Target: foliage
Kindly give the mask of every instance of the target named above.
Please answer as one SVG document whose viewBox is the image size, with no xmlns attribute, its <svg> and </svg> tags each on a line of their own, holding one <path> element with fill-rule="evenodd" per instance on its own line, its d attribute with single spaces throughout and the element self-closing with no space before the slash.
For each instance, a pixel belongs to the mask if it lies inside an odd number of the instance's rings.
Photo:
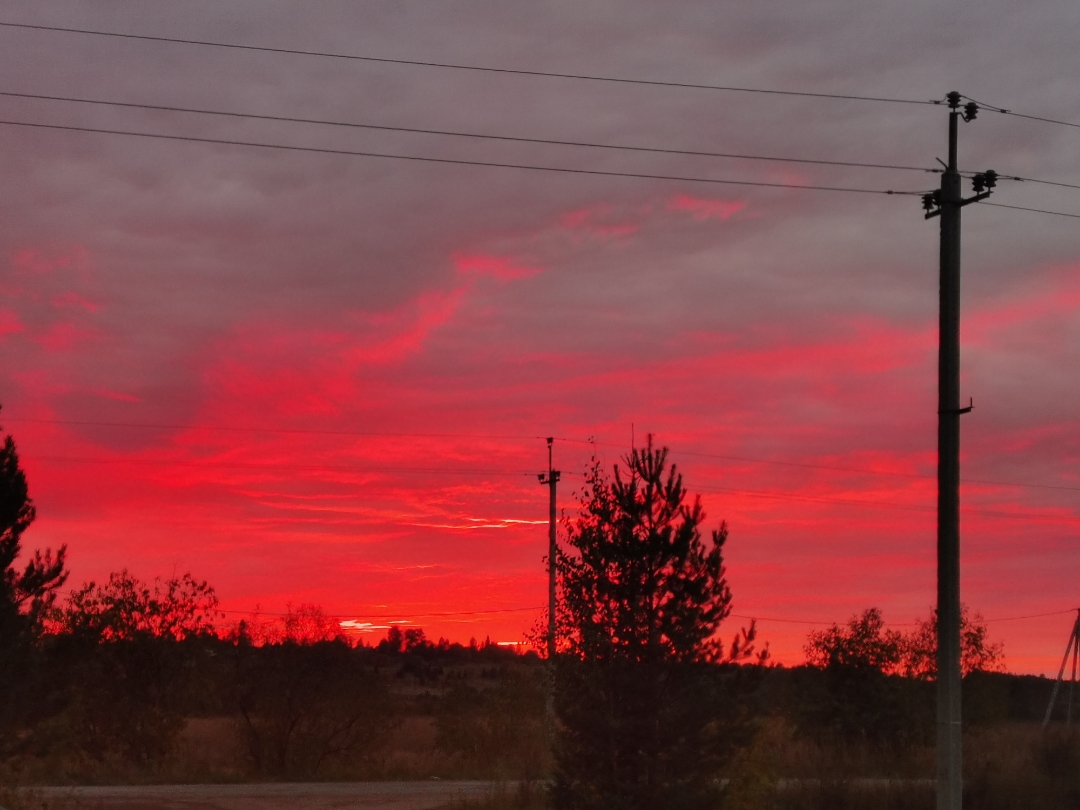
<svg viewBox="0 0 1080 810">
<path fill-rule="evenodd" d="M 1004 671 L 1003 643 L 989 643 L 986 622 L 979 613 L 971 614 L 966 605 L 961 605 L 960 625 L 961 643 L 961 669 L 964 676 L 977 672 L 995 672 Z M 904 668 L 906 675 L 925 680 L 935 680 L 937 672 L 938 615 L 935 607 L 927 620 L 919 621 L 914 631 L 905 637 Z"/>
<path fill-rule="evenodd" d="M 439 702 L 436 717 L 436 747 L 455 758 L 465 773 L 478 776 L 496 774 L 507 778 L 524 775 L 528 778 L 540 778 L 546 755 L 543 723 L 545 696 L 547 684 L 543 673 L 533 670 L 524 669 L 501 672 L 494 685 L 478 688 L 462 682 L 449 687 Z"/>
<path fill-rule="evenodd" d="M 717 661 L 765 660 L 765 650 L 754 658 L 753 625 L 725 654 L 717 632 L 730 611 L 731 595 L 721 552 L 728 535 L 724 523 L 704 542 L 700 533 L 705 517 L 698 497 L 689 502 L 680 474 L 667 460 L 667 449 L 653 449 L 651 436 L 647 448 L 633 451 L 609 479 L 595 461 L 587 476 L 578 518 L 564 522 L 570 552 L 557 558 L 563 650 L 556 667 L 556 710 L 559 722 L 553 800 L 559 808 L 694 807 L 715 799 L 715 776 L 734 738 L 734 701 Z"/>
<path fill-rule="evenodd" d="M 879 608 L 869 608 L 860 615 L 853 616 L 843 628 L 835 624 L 825 630 L 811 632 L 805 647 L 806 658 L 811 665 L 823 668 L 830 667 L 849 667 L 891 674 L 900 670 L 904 654 L 905 640 L 901 633 L 886 629 Z"/>
<path fill-rule="evenodd" d="M 937 632 L 937 610 L 933 608 L 928 619 L 917 622 L 915 629 L 906 634 L 886 628 L 879 608 L 869 608 L 860 615 L 851 617 L 846 626 L 833 625 L 826 630 L 810 632 L 804 650 L 809 664 L 822 668 L 833 667 L 849 667 L 889 674 L 902 674 L 922 680 L 934 680 L 936 676 Z M 989 642 L 985 621 L 979 613 L 971 614 L 966 605 L 961 605 L 961 666 L 964 677 L 976 672 L 1004 671 L 1003 644 Z"/>
<path fill-rule="evenodd" d="M 929 709 L 924 692 L 904 680 L 932 681 L 936 675 L 936 611 L 908 634 L 886 628 L 879 609 L 870 607 L 860 615 L 852 616 L 845 626 L 834 625 L 827 629 L 810 633 L 804 649 L 809 664 L 824 670 L 823 690 L 807 694 L 801 715 L 806 725 L 850 738 L 861 737 L 878 744 L 900 746 L 924 739 L 929 733 Z M 972 618 L 965 607 L 962 611 L 962 662 L 965 675 L 999 669 L 1002 665 L 1001 645 L 988 643 L 986 626 L 977 614 Z M 979 719 L 994 715 L 992 702 L 980 699 L 991 693 L 993 684 L 966 683 L 965 694 L 974 697 Z"/>
<path fill-rule="evenodd" d="M 16 566 L 21 550 L 21 536 L 36 518 L 36 510 L 29 496 L 26 478 L 20 466 L 18 454 L 12 436 L 7 436 L 0 451 L 0 615 L 0 640 L 9 641 L 18 625 L 33 629 L 54 601 L 56 589 L 62 585 L 67 576 L 64 570 L 66 547 L 61 546 L 54 556 L 50 549 L 35 551 L 20 572 Z"/>
<path fill-rule="evenodd" d="M 233 703 L 244 728 L 253 765 L 258 773 L 268 776 L 313 777 L 340 757 L 370 754 L 383 744 L 392 726 L 385 680 L 343 641 L 325 641 L 304 645 L 288 641 L 259 647 L 242 643 L 235 650 Z"/>
<path fill-rule="evenodd" d="M 221 615 L 217 609 L 218 599 L 214 590 L 207 582 L 194 579 L 189 573 L 163 581 L 156 579 L 150 588 L 124 569 L 110 574 L 107 584 L 99 585 L 92 581 L 70 594 L 66 604 L 54 612 L 53 628 L 56 632 L 87 636 L 105 642 L 129 639 L 144 635 L 181 640 L 214 632 L 214 619 Z"/>
<path fill-rule="evenodd" d="M 290 642 L 296 644 L 312 644 L 325 641 L 345 641 L 347 637 L 339 621 L 326 615 L 320 606 L 311 604 L 302 604 L 295 608 L 289 603 L 284 615 L 265 620 L 257 611 L 248 618 L 239 621 L 229 635 L 235 641 L 258 645 Z"/>
<path fill-rule="evenodd" d="M 646 450 L 634 450 L 625 460 L 627 478 L 617 464 L 610 480 L 595 461 L 587 476 L 580 517 L 565 523 L 567 543 L 574 552 L 559 556 L 558 567 L 564 643 L 571 654 L 589 661 L 718 661 L 724 659 L 723 646 L 716 631 L 730 612 L 731 595 L 721 554 L 728 532 L 724 523 L 712 533 L 710 545 L 701 540 L 701 527 L 706 518 L 699 497 L 687 504 L 687 493 L 675 466 L 667 464 L 667 449 L 653 450 L 651 436 Z M 752 638 L 749 644 L 737 644 L 733 655 L 743 660 L 753 654 Z"/>
<path fill-rule="evenodd" d="M 13 439 L 8 435 L 0 448 L 0 697 L 0 754 L 17 741 L 19 728 L 35 719 L 27 708 L 35 702 L 34 694 L 38 689 L 41 661 L 37 643 L 42 629 L 42 620 L 54 602 L 56 591 L 68 577 L 64 569 L 66 547 L 61 546 L 55 554 L 49 549 L 37 551 L 20 567 L 21 537 L 37 516 Z"/>
<path fill-rule="evenodd" d="M 193 642 L 212 636 L 218 601 L 213 588 L 188 574 L 147 585 L 126 570 L 112 573 L 104 586 L 91 582 L 72 592 L 62 606 L 52 608 L 46 625 L 51 632 L 46 650 L 54 669 L 49 679 L 56 680 L 55 669 L 69 676 L 53 685 L 54 699 L 64 707 L 58 716 L 59 724 L 38 729 L 45 742 L 67 748 L 85 760 L 100 763 L 128 762 L 145 766 L 159 761 L 169 753 L 186 720 L 181 709 L 182 690 L 203 649 Z M 57 737 L 61 725 L 68 732 Z"/>
</svg>

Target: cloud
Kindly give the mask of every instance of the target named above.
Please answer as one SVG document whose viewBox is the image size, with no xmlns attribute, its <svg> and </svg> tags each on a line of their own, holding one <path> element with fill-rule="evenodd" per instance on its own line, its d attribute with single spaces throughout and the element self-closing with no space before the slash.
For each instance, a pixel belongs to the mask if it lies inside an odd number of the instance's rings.
<svg viewBox="0 0 1080 810">
<path fill-rule="evenodd" d="M 668 200 L 667 206 L 670 210 L 689 213 L 692 218 L 699 221 L 714 219 L 724 222 L 747 207 L 745 201 L 738 201 L 695 197 L 685 194 L 679 194 Z"/>
</svg>

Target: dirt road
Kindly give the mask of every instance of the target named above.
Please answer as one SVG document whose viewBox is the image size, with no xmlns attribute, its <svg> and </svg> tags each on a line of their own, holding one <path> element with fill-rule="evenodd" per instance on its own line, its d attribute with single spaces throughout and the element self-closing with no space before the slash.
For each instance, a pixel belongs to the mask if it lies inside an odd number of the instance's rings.
<svg viewBox="0 0 1080 810">
<path fill-rule="evenodd" d="M 243 785 L 179 785 L 37 788 L 32 792 L 48 802 L 48 806 L 81 810 L 336 810 L 343 808 L 362 810 L 429 810 L 463 798 L 476 799 L 488 796 L 501 788 L 496 783 L 476 781 L 426 781 L 418 782 L 316 783 L 253 784 Z"/>
</svg>

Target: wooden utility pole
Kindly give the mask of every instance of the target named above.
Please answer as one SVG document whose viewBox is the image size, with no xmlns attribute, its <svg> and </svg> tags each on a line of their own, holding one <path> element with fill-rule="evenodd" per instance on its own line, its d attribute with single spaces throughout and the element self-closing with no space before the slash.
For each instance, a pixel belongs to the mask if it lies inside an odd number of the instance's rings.
<svg viewBox="0 0 1080 810">
<path fill-rule="evenodd" d="M 1080 609 L 1077 609 L 1077 616 L 1072 629 L 1061 666 L 1057 677 L 1042 725 L 1044 729 L 1049 725 L 1052 712 L 1064 675 L 1071 652 L 1072 656 L 1072 669 L 1070 682 L 1066 723 L 1067 727 L 1071 726 L 1071 719 L 1073 704 L 1073 695 L 1078 673 L 1078 658 L 1080 658 Z"/>
<path fill-rule="evenodd" d="M 927 219 L 940 215 L 940 291 L 938 393 L 938 444 L 937 607 L 938 629 L 937 672 L 937 810 L 961 810 L 962 790 L 960 584 L 959 478 L 960 416 L 972 410 L 972 406 L 960 407 L 959 368 L 961 206 L 987 198 L 998 177 L 993 171 L 973 177 L 976 195 L 963 199 L 958 164 L 958 125 L 960 118 L 971 122 L 976 116 L 979 107 L 970 101 L 961 109 L 961 94 L 952 91 L 947 96 L 950 109 L 949 124 L 948 162 L 942 175 L 940 190 L 922 198 Z"/>
</svg>

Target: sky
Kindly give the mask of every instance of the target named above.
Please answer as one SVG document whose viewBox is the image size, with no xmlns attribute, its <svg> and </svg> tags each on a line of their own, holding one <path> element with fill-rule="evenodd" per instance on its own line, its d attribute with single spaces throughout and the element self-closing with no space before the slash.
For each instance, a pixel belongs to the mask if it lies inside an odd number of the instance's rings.
<svg viewBox="0 0 1080 810">
<path fill-rule="evenodd" d="M 27 549 L 68 544 L 72 586 L 126 568 L 144 580 L 189 572 L 215 586 L 229 620 L 311 604 L 354 623 L 421 625 L 429 636 L 518 642 L 540 617 L 546 594 L 547 493 L 536 477 L 548 464 L 544 437 L 553 436 L 560 509 L 572 520 L 584 469 L 593 453 L 609 468 L 651 433 L 701 496 L 711 528 L 727 522 L 726 562 L 735 605 L 724 636 L 755 619 L 777 662 L 799 663 L 807 632 L 876 605 L 898 630 L 928 615 L 935 593 L 937 220 L 924 221 L 919 197 L 698 182 L 713 180 L 925 192 L 939 183 L 934 173 L 614 150 L 146 110 L 0 95 L 0 423 L 16 440 L 40 517 L 23 539 Z M 1074 2 L 1009 3 L 843 2 L 378 2 L 7 1 L 0 21 L 491 68 L 931 101 L 954 89 L 989 105 L 1080 123 L 1075 45 L 1080 9 Z M 934 168 L 947 151 L 945 107 L 592 81 L 241 50 L 0 26 L 0 91 L 524 138 Z M 962 424 L 962 601 L 986 618 L 1013 671 L 1055 674 L 1080 598 L 1080 420 L 1080 240 L 1074 219 L 976 204 L 963 209 L 962 397 L 975 402 Z M 985 110 L 960 129 L 960 168 L 1080 184 L 1080 131 Z M 10 121 L 429 158 L 687 178 L 662 180 L 316 153 L 17 126 Z M 989 202 L 1080 214 L 1078 189 L 1003 180 Z"/>
</svg>

